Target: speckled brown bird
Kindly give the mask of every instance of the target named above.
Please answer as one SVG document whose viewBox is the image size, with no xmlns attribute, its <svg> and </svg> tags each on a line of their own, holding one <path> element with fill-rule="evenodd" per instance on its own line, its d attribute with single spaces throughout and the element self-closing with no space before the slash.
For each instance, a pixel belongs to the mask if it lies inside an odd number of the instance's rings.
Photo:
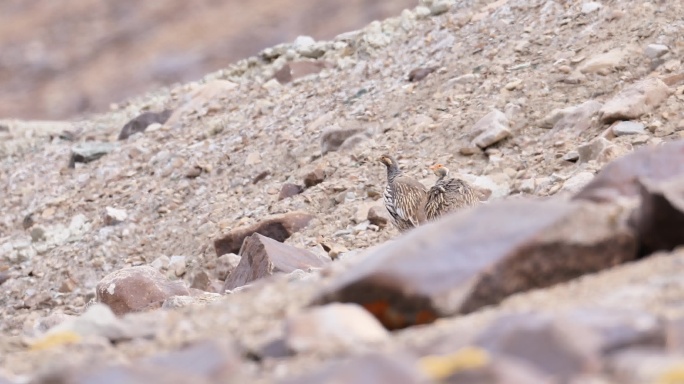
<svg viewBox="0 0 684 384">
<path fill-rule="evenodd" d="M 425 210 L 425 206 L 427 199 L 427 190 L 425 186 L 417 180 L 404 176 L 398 165 L 397 161 L 391 155 L 383 155 L 378 159 L 386 166 L 387 172 L 387 185 L 383 194 L 385 206 L 393 220 L 394 225 L 398 228 L 400 232 L 404 232 L 421 224 L 426 221 Z"/>
<path fill-rule="evenodd" d="M 447 213 L 458 209 L 475 205 L 480 201 L 480 195 L 477 190 L 470 185 L 466 181 L 456 178 L 448 178 L 449 170 L 443 164 L 435 164 L 429 168 L 439 177 L 434 186 L 429 189 L 425 208 L 427 219 L 430 221 L 434 220 Z"/>
</svg>

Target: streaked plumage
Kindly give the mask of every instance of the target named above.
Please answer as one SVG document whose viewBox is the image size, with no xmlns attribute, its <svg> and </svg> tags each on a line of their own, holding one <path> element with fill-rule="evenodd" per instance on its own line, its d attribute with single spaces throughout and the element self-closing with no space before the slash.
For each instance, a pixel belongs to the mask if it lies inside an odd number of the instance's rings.
<svg viewBox="0 0 684 384">
<path fill-rule="evenodd" d="M 475 205 L 480 201 L 481 194 L 474 188 L 465 181 L 457 178 L 448 178 L 449 170 L 440 163 L 429 168 L 439 177 L 434 186 L 429 189 L 425 210 L 426 214 L 428 220 L 432 221 L 447 213 L 458 209 Z"/>
<path fill-rule="evenodd" d="M 388 155 L 383 155 L 378 159 L 387 167 L 387 185 L 383 194 L 385 206 L 393 220 L 394 224 L 402 233 L 425 222 L 426 221 L 425 210 L 425 204 L 427 200 L 427 189 L 423 184 L 416 180 L 403 175 L 395 159 Z"/>
</svg>

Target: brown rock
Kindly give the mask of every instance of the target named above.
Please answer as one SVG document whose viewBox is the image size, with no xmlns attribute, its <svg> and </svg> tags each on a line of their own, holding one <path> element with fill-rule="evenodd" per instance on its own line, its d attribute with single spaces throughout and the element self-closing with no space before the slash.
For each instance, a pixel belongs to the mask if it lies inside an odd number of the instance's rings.
<svg viewBox="0 0 684 384">
<path fill-rule="evenodd" d="M 516 314 L 514 315 L 505 315 L 494 321 L 492 325 L 479 336 L 476 344 L 483 347 L 493 353 L 500 354 L 527 362 L 539 370 L 556 378 L 563 382 L 579 374 L 596 372 L 600 370 L 600 341 L 597 335 L 587 328 L 562 319 L 543 314 Z"/>
<path fill-rule="evenodd" d="M 589 100 L 579 105 L 566 108 L 553 110 L 549 115 L 544 118 L 540 124 L 543 128 L 553 128 L 552 135 L 558 132 L 569 132 L 573 134 L 578 134 L 586 130 L 592 126 L 592 119 L 598 112 L 602 106 L 600 102 L 593 100 Z"/>
<path fill-rule="evenodd" d="M 606 165 L 592 181 L 573 198 L 600 202 L 612 200 L 620 196 L 629 197 L 639 196 L 640 190 L 638 179 L 652 181 L 663 181 L 684 175 L 684 140 L 680 140 L 653 147 L 645 147 L 637 149 L 632 153 Z"/>
<path fill-rule="evenodd" d="M 312 171 L 308 173 L 304 178 L 304 184 L 307 189 L 318 184 L 324 181 L 327 175 L 326 174 L 325 169 L 319 167 Z"/>
<path fill-rule="evenodd" d="M 408 234 L 371 252 L 359 265 L 336 278 L 313 302 L 321 304 L 334 301 L 359 303 L 375 315 L 389 329 L 403 328 L 410 325 L 428 323 L 441 316 L 474 311 L 484 306 L 497 303 L 509 295 L 530 289 L 548 286 L 634 259 L 636 252 L 634 235 L 616 218 L 621 212 L 620 206 L 566 203 L 559 200 L 535 201 L 521 199 L 483 205 L 456 213 L 436 222 L 421 226 Z"/>
<path fill-rule="evenodd" d="M 291 183 L 284 183 L 281 188 L 278 198 L 279 201 L 296 195 L 301 193 L 304 189 L 299 185 Z"/>
<path fill-rule="evenodd" d="M 227 80 L 218 79 L 210 81 L 191 91 L 184 97 L 187 101 L 174 111 L 168 119 L 165 124 L 171 127 L 176 127 L 184 116 L 201 111 L 208 111 L 207 105 L 215 103 L 229 95 L 238 85 Z"/>
<path fill-rule="evenodd" d="M 281 242 L 284 241 L 294 233 L 299 231 L 307 226 L 313 217 L 310 213 L 299 211 L 272 216 L 256 224 L 237 228 L 231 231 L 220 239 L 215 240 L 214 244 L 217 256 L 220 256 L 229 253 L 238 253 L 242 245 L 244 239 L 252 234 L 257 233 Z"/>
<path fill-rule="evenodd" d="M 231 290 L 263 277 L 269 276 L 277 272 L 289 273 L 297 269 L 307 269 L 311 267 L 322 267 L 329 262 L 311 252 L 288 245 L 255 232 L 245 240 L 240 251 L 241 260 L 237 267 L 225 280 L 224 290 Z"/>
<path fill-rule="evenodd" d="M 385 207 L 373 206 L 368 210 L 367 219 L 372 224 L 376 225 L 380 228 L 386 227 L 390 220 L 390 216 Z"/>
<path fill-rule="evenodd" d="M 286 63 L 274 74 L 274 78 L 280 83 L 284 85 L 294 80 L 308 75 L 315 74 L 326 68 L 332 68 L 333 66 L 330 62 L 322 61 L 303 60 Z"/>
<path fill-rule="evenodd" d="M 208 274 L 204 271 L 200 271 L 194 275 L 190 288 L 198 289 L 204 291 L 209 292 L 213 292 L 212 283 L 210 278 Z"/>
<path fill-rule="evenodd" d="M 667 350 L 671 352 L 677 352 L 681 353 L 684 352 L 684 317 L 679 317 L 668 320 L 666 324 L 665 331 L 665 338 Z"/>
<path fill-rule="evenodd" d="M 163 125 L 169 118 L 173 111 L 169 109 L 158 112 L 145 112 L 132 119 L 124 125 L 118 137 L 118 140 L 124 140 L 135 133 L 144 132 L 149 125 L 156 123 Z"/>
<path fill-rule="evenodd" d="M 160 307 L 165 299 L 178 295 L 189 295 L 189 291 L 181 281 L 171 281 L 154 268 L 149 266 L 136 266 L 115 271 L 104 277 L 96 286 L 97 301 L 108 305 L 117 316 L 132 312 L 142 311 L 147 309 Z"/>
<path fill-rule="evenodd" d="M 411 82 L 417 82 L 422 80 L 437 69 L 439 68 L 437 67 L 428 67 L 426 68 L 417 68 L 410 71 L 408 75 L 408 81 Z"/>
<path fill-rule="evenodd" d="M 583 144 L 577 148 L 577 152 L 579 156 L 578 163 L 582 164 L 592 160 L 597 160 L 604 150 L 612 145 L 610 141 L 602 137 L 599 137 L 587 143 Z"/>
<path fill-rule="evenodd" d="M 365 129 L 361 127 L 351 127 L 349 128 L 331 128 L 324 131 L 321 136 L 321 151 L 322 155 L 332 151 L 337 151 L 344 143 L 348 139 L 365 131 Z"/>
<path fill-rule="evenodd" d="M 478 135 L 473 139 L 472 143 L 478 147 L 484 149 L 510 136 L 511 132 L 509 127 L 509 123 L 508 119 L 504 113 L 498 110 L 494 110 L 483 117 L 477 122 L 473 128 L 473 131 Z"/>
<path fill-rule="evenodd" d="M 296 353 L 343 353 L 385 342 L 389 340 L 389 332 L 370 314 L 360 306 L 353 304 L 332 303 L 325 306 L 310 309 L 296 314 L 287 319 L 285 326 L 285 341 L 290 350 Z"/>
<path fill-rule="evenodd" d="M 657 106 L 668 98 L 670 93 L 668 86 L 659 79 L 655 78 L 648 78 L 626 88 L 611 99 L 600 109 L 600 118 L 603 123 L 609 124 L 618 120 L 629 120 L 636 119 L 645 114 L 650 112 Z"/>
<path fill-rule="evenodd" d="M 415 363 L 416 358 L 408 354 L 400 354 L 396 353 L 391 355 L 374 353 L 356 356 L 346 361 L 329 363 L 313 373 L 299 377 L 278 381 L 278 384 L 310 384 L 333 383 L 375 384 L 382 383 L 405 384 L 426 384 L 430 382 L 427 376 L 419 370 Z"/>
<path fill-rule="evenodd" d="M 0 271 L 0 285 L 1 285 L 8 281 L 11 277 L 9 273 L 5 271 Z"/>
<path fill-rule="evenodd" d="M 671 250 L 680 245 L 684 244 L 684 176 L 669 181 L 655 182 L 639 181 L 641 204 L 634 212 L 630 220 L 638 235 L 640 246 L 640 254 L 645 255 L 661 250 Z"/>
</svg>

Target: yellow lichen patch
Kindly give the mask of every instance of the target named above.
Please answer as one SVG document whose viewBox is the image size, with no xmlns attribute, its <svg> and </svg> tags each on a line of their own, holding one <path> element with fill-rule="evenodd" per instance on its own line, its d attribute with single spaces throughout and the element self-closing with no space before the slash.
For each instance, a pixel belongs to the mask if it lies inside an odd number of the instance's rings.
<svg viewBox="0 0 684 384">
<path fill-rule="evenodd" d="M 426 356 L 420 359 L 418 363 L 420 368 L 433 380 L 442 380 L 460 371 L 481 368 L 487 365 L 490 359 L 489 354 L 483 349 L 475 347 L 465 347 L 452 354 L 446 355 L 436 355 Z"/>
<path fill-rule="evenodd" d="M 46 335 L 40 339 L 30 345 L 30 349 L 34 351 L 39 350 L 43 350 L 52 348 L 61 345 L 77 343 L 81 341 L 81 336 L 74 332 L 70 331 L 63 331 Z"/>
<path fill-rule="evenodd" d="M 678 364 L 666 370 L 662 373 L 657 381 L 657 384 L 684 384 L 684 364 Z"/>
</svg>

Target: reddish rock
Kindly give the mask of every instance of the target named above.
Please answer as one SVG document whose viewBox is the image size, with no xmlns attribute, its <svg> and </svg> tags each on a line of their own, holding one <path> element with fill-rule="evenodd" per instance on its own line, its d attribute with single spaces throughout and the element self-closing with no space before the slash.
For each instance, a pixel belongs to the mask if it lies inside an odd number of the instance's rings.
<svg viewBox="0 0 684 384">
<path fill-rule="evenodd" d="M 381 228 L 386 227 L 390 220 L 390 216 L 385 207 L 373 206 L 368 210 L 367 219 L 372 224 L 376 225 Z"/>
<path fill-rule="evenodd" d="M 189 295 L 189 291 L 181 281 L 170 281 L 155 268 L 148 266 L 138 266 L 118 270 L 104 277 L 96 286 L 97 301 L 108 305 L 114 313 L 118 316 L 131 312 L 136 312 L 148 309 L 161 307 L 163 301 L 172 296 L 182 295 Z"/>
<path fill-rule="evenodd" d="M 641 148 L 606 165 L 593 180 L 584 187 L 573 199 L 589 200 L 598 202 L 613 200 L 621 196 L 628 197 L 637 197 L 640 193 L 639 179 L 651 181 L 663 181 L 684 175 L 684 140 L 680 140 L 653 147 Z"/>
<path fill-rule="evenodd" d="M 213 292 L 212 283 L 210 278 L 208 274 L 204 271 L 200 271 L 194 275 L 190 288 L 198 289 L 202 291 Z"/>
<path fill-rule="evenodd" d="M 630 221 L 635 228 L 638 235 L 640 247 L 640 254 L 645 255 L 661 250 L 671 250 L 678 246 L 684 244 L 684 176 L 676 179 L 657 183 L 644 181 L 639 183 L 641 202 L 638 208 L 634 211 Z"/>
<path fill-rule="evenodd" d="M 244 239 L 252 234 L 257 233 L 281 242 L 284 241 L 294 233 L 299 231 L 307 226 L 313 217 L 310 213 L 299 211 L 276 215 L 270 217 L 256 224 L 234 229 L 219 239 L 214 241 L 217 257 L 229 253 L 238 253 L 242 245 Z"/>
<path fill-rule="evenodd" d="M 416 366 L 416 358 L 407 354 L 384 354 L 372 353 L 353 357 L 346 361 L 329 363 L 313 373 L 299 377 L 278 381 L 277 384 L 309 384 L 332 383 L 375 384 L 381 383 L 404 384 L 425 384 L 430 383 L 428 377 Z"/>
<path fill-rule="evenodd" d="M 584 203 L 570 203 L 559 200 L 534 201 L 521 199 L 512 201 L 492 203 L 461 211 L 442 220 L 419 227 L 410 233 L 369 253 L 367 257 L 355 267 L 337 277 L 313 302 L 319 304 L 335 301 L 359 303 L 375 315 L 389 330 L 431 322 L 438 317 L 471 312 L 484 306 L 498 303 L 511 294 L 535 288 L 546 287 L 634 259 L 636 255 L 635 237 L 620 220 L 616 220 L 622 210 L 619 206 Z"/>
<path fill-rule="evenodd" d="M 572 377 L 580 374 L 597 372 L 601 369 L 600 362 L 600 338 L 588 328 L 544 314 L 516 314 L 502 316 L 480 335 L 476 344 L 483 347 L 492 353 L 499 354 L 520 360 L 530 364 L 540 371 L 550 375 L 562 382 L 566 382 Z"/>
<path fill-rule="evenodd" d="M 422 80 L 437 69 L 439 68 L 437 67 L 428 67 L 426 68 L 417 68 L 410 71 L 408 75 L 408 81 L 411 82 L 417 82 Z"/>
<path fill-rule="evenodd" d="M 680 317 L 682 316 L 667 321 L 665 329 L 665 336 L 666 346 L 668 351 L 681 353 L 684 352 L 684 317 Z"/>
<path fill-rule="evenodd" d="M 301 193 L 304 189 L 299 185 L 291 183 L 284 183 L 281 188 L 278 198 L 279 201 L 296 195 Z"/>
<path fill-rule="evenodd" d="M 159 112 L 145 112 L 132 119 L 124 125 L 118 137 L 118 140 L 124 140 L 135 133 L 144 132 L 149 125 L 156 123 L 163 125 L 169 118 L 173 111 L 171 110 L 164 110 Z"/>
<path fill-rule="evenodd" d="M 329 262 L 311 252 L 288 245 L 260 234 L 256 233 L 246 238 L 240 251 L 241 260 L 237 267 L 225 280 L 224 290 L 231 290 L 263 277 L 269 276 L 277 272 L 283 272 L 288 273 L 298 269 L 306 270 L 310 267 L 322 267 Z"/>
<path fill-rule="evenodd" d="M 317 168 L 309 173 L 304 177 L 304 184 L 307 189 L 318 184 L 324 181 L 327 175 L 326 174 L 325 169 L 321 168 Z"/>
</svg>

